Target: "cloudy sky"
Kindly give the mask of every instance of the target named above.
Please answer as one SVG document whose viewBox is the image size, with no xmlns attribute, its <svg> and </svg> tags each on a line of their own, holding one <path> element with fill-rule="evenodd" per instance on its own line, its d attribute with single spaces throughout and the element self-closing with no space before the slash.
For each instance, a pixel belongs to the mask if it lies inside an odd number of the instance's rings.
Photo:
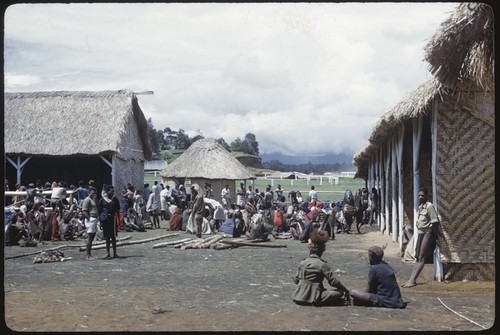
<svg viewBox="0 0 500 335">
<path fill-rule="evenodd" d="M 206 137 L 223 138 L 229 143 L 252 132 L 256 137 L 261 153 L 280 152 L 290 154 L 354 153 L 368 138 L 377 119 L 429 78 L 428 65 L 424 60 L 424 47 L 440 25 L 456 7 L 457 3 L 339 3 L 224 3 L 32 4 L 14 4 L 4 12 L 4 72 L 5 92 L 73 90 L 113 90 L 154 91 L 154 95 L 138 95 L 139 103 L 146 117 L 151 118 L 156 129 L 182 129 L 191 136 L 200 134 Z"/>
</svg>

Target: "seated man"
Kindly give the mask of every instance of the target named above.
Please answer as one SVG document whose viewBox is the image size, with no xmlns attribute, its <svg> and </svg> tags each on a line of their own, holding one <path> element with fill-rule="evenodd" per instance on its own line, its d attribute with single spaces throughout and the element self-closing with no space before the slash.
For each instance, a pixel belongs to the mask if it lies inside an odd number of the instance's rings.
<svg viewBox="0 0 500 335">
<path fill-rule="evenodd" d="M 137 213 L 133 207 L 129 207 L 127 211 L 127 216 L 125 219 L 125 226 L 129 228 L 130 230 L 134 230 L 142 232 L 146 231 L 145 230 L 144 224 L 140 221 Z"/>
<path fill-rule="evenodd" d="M 375 307 L 402 308 L 405 306 L 403 302 L 399 287 L 397 283 L 393 268 L 388 264 L 382 260 L 384 253 L 383 249 L 377 246 L 373 246 L 368 249 L 369 261 L 372 266 L 368 275 L 368 285 L 366 291 L 351 289 L 350 294 L 354 305 L 361 305 Z"/>
<path fill-rule="evenodd" d="M 254 240 L 258 240 L 267 241 L 268 239 L 268 233 L 266 233 L 262 216 L 262 214 L 254 214 L 250 220 L 250 227 L 249 231 L 246 232 L 247 239 Z"/>
<path fill-rule="evenodd" d="M 298 286 L 293 296 L 293 301 L 300 305 L 324 306 L 339 305 L 346 304 L 342 298 L 348 299 L 349 295 L 349 290 L 335 277 L 333 272 L 327 263 L 321 257 L 325 249 L 325 243 L 330 238 L 326 232 L 315 229 L 310 234 L 309 252 L 309 257 L 302 261 L 299 266 L 296 275 L 293 279 Z M 326 289 L 323 285 L 323 281 L 325 278 L 334 289 Z"/>
<path fill-rule="evenodd" d="M 24 238 L 25 239 L 29 239 L 29 231 L 25 221 L 27 215 L 17 209 L 11 216 L 8 222 L 5 226 L 5 242 L 4 242 L 6 246 L 19 245 L 19 241 Z"/>
</svg>

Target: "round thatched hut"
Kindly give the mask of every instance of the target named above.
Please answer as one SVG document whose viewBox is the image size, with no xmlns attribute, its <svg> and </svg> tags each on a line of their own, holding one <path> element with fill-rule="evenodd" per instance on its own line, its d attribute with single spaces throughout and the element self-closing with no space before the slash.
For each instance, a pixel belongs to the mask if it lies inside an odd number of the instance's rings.
<svg viewBox="0 0 500 335">
<path fill-rule="evenodd" d="M 221 192 L 225 185 L 229 186 L 233 202 L 235 202 L 235 198 L 236 182 L 251 180 L 256 178 L 251 172 L 230 153 L 223 147 L 213 139 L 207 139 L 203 138 L 196 141 L 183 153 L 174 161 L 161 171 L 160 175 L 163 181 L 169 183 L 175 182 L 188 186 L 194 184 L 198 184 L 202 189 L 205 183 L 210 183 L 215 200 L 221 201 Z"/>
</svg>

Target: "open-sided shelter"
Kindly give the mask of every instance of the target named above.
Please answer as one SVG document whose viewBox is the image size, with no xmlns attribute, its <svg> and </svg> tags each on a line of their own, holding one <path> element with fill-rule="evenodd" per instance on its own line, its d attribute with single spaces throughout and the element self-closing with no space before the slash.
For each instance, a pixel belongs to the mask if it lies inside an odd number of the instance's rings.
<svg viewBox="0 0 500 335">
<path fill-rule="evenodd" d="M 461 3 L 452 15 L 443 23 L 426 47 L 426 59 L 430 64 L 430 70 L 435 76 L 419 87 L 405 99 L 379 119 L 368 141 L 354 156 L 358 176 L 365 178 L 369 187 L 375 187 L 380 190 L 382 209 L 379 223 L 382 231 L 392 232 L 392 238 L 401 243 L 401 233 L 404 225 L 414 226 L 416 219 L 419 187 L 427 187 L 440 218 L 440 235 L 434 261 L 436 279 L 461 280 L 493 280 L 495 275 L 495 171 L 494 76 L 493 11 L 488 5 L 480 3 Z"/>
<path fill-rule="evenodd" d="M 231 192 L 232 201 L 235 202 L 235 197 L 236 181 L 241 181 L 252 180 L 256 178 L 252 173 L 229 152 L 213 139 L 207 138 L 203 138 L 192 143 L 190 147 L 164 169 L 160 174 L 163 181 L 169 182 L 173 181 L 188 186 L 196 183 L 203 189 L 205 183 L 210 183 L 213 191 L 213 198 L 221 202 L 221 191 L 227 184 Z"/>
<path fill-rule="evenodd" d="M 147 122 L 137 100 L 136 94 L 128 90 L 117 91 L 62 91 L 48 92 L 4 93 L 4 140 L 6 177 L 13 188 L 15 182 L 25 184 L 39 180 L 43 182 L 64 181 L 76 185 L 81 180 L 86 182 L 93 178 L 99 188 L 104 184 L 113 184 L 117 191 L 122 189 L 128 182 L 137 187 L 144 184 L 144 161 L 151 158 L 152 152 L 148 134 Z"/>
</svg>

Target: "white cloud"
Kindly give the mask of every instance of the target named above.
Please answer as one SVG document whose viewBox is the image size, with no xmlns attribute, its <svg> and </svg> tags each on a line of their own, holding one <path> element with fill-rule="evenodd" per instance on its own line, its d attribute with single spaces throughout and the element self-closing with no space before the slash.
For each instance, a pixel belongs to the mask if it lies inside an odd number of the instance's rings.
<svg viewBox="0 0 500 335">
<path fill-rule="evenodd" d="M 13 89 L 18 88 L 20 88 L 40 83 L 42 81 L 39 77 L 31 75 L 26 75 L 14 73 L 5 73 L 5 85 Z"/>
<path fill-rule="evenodd" d="M 147 118 L 151 117 L 156 128 L 184 129 L 191 137 L 200 131 L 204 136 L 225 139 L 228 143 L 250 132 L 256 135 L 261 152 L 281 151 L 291 153 L 355 152 L 367 139 L 377 118 L 397 103 L 427 79 L 427 67 L 423 60 L 423 46 L 457 4 L 443 3 L 271 3 L 224 4 L 208 3 L 94 4 L 20 4 L 9 7 L 5 14 L 5 85 L 7 91 L 68 90 L 114 90 L 126 88 L 136 91 L 153 90 L 153 96 L 139 96 L 139 102 Z"/>
</svg>

